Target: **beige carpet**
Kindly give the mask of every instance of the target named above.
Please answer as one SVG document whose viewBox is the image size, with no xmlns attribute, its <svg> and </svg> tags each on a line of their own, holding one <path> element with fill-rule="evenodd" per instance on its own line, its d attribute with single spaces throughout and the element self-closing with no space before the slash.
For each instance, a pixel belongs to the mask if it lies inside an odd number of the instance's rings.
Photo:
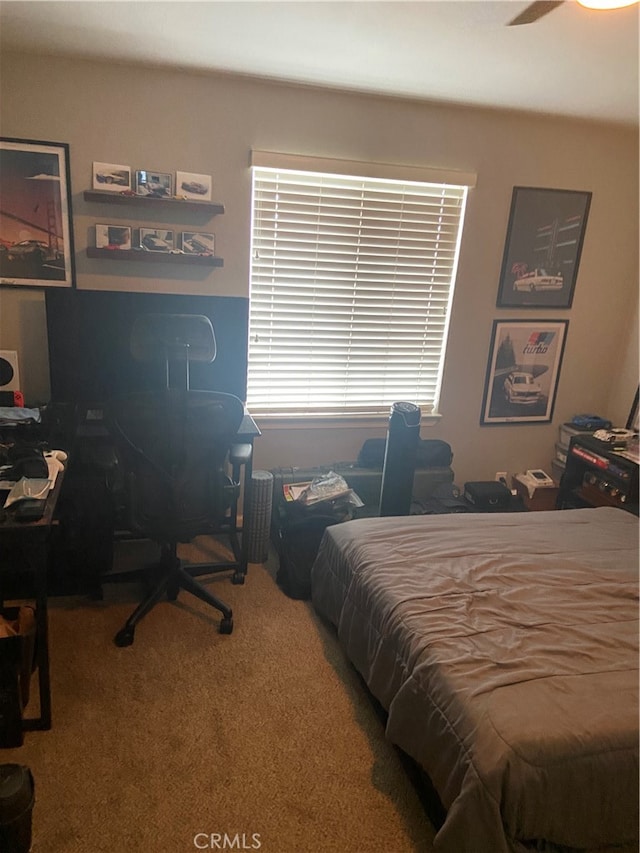
<svg viewBox="0 0 640 853">
<path fill-rule="evenodd" d="M 183 592 L 176 604 L 162 602 L 139 624 L 134 645 L 120 650 L 111 639 L 136 603 L 138 590 L 130 585 L 105 585 L 105 601 L 97 603 L 80 598 L 53 599 L 49 608 L 53 719 L 52 731 L 27 733 L 22 748 L 0 751 L 0 763 L 17 762 L 31 767 L 37 789 L 33 817 L 34 853 L 161 853 L 178 853 L 200 849 L 259 849 L 265 853 L 345 853 L 430 851 L 433 832 L 419 800 L 358 679 L 341 652 L 332 631 L 317 618 L 310 603 L 290 600 L 276 587 L 272 566 L 252 565 L 244 586 L 232 585 L 229 574 L 216 576 L 206 584 L 234 609 L 234 631 L 230 637 L 218 634 L 219 615 Z M 121 548 L 121 562 L 140 557 L 141 543 L 129 543 Z M 204 540 L 195 559 L 207 559 L 210 544 Z"/>
</svg>

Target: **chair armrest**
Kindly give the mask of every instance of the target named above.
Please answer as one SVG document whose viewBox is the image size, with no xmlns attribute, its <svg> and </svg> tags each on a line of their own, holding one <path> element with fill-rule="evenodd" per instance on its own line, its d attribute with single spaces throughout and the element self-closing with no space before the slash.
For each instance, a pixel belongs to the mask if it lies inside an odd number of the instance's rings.
<svg viewBox="0 0 640 853">
<path fill-rule="evenodd" d="M 232 464 L 237 465 L 244 465 L 248 463 L 252 455 L 252 445 L 247 443 L 240 444 L 235 444 L 231 446 L 229 453 L 229 459 Z"/>
</svg>

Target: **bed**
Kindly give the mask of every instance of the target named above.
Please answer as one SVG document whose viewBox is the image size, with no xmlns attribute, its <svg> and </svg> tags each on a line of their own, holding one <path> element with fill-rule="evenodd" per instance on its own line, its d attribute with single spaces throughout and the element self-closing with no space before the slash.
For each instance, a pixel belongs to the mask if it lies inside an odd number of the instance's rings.
<svg viewBox="0 0 640 853">
<path fill-rule="evenodd" d="M 372 693 L 387 712 L 386 735 L 426 771 L 447 813 L 435 837 L 434 850 L 450 853 L 512 853 L 516 851 L 638 851 L 638 519 L 615 507 L 547 512 L 438 515 L 363 519 L 329 527 L 312 570 L 312 599 L 315 609 L 336 627 L 338 639 Z"/>
</svg>

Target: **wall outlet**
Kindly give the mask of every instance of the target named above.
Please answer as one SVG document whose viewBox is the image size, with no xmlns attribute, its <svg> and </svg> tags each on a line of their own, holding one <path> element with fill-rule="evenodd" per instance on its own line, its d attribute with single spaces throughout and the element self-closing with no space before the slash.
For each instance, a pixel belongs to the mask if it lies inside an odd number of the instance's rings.
<svg viewBox="0 0 640 853">
<path fill-rule="evenodd" d="M 504 485 L 508 487 L 508 472 L 504 471 L 497 471 L 495 475 L 495 481 L 500 482 Z"/>
</svg>

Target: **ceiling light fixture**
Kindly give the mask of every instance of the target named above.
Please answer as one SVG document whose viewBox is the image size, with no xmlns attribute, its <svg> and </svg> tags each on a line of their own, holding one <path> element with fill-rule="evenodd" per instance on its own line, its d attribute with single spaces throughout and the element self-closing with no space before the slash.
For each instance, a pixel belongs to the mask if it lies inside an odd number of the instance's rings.
<svg viewBox="0 0 640 853">
<path fill-rule="evenodd" d="M 605 10 L 615 9 L 630 6 L 640 1 L 638 0 L 578 0 L 578 3 L 583 6 L 590 9 Z"/>
</svg>

